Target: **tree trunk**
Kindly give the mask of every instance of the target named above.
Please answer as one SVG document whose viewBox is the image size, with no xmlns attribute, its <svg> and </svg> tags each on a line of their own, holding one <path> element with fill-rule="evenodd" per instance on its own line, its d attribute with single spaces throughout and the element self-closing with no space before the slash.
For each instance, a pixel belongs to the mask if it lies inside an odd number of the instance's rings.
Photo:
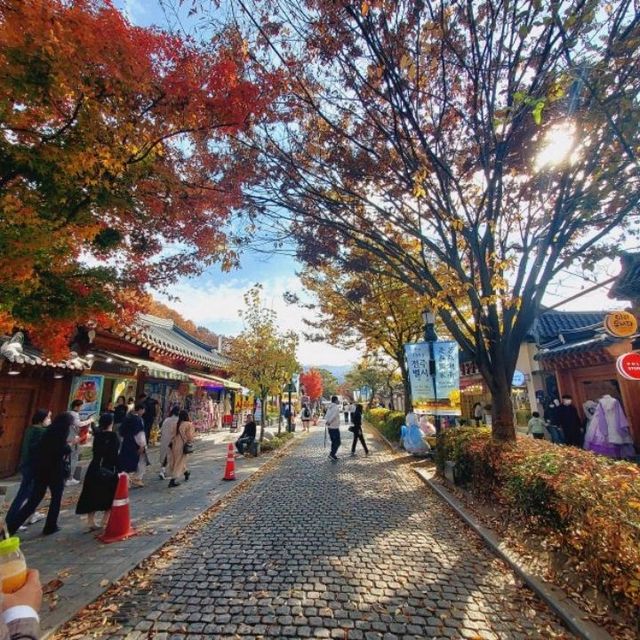
<svg viewBox="0 0 640 640">
<path fill-rule="evenodd" d="M 492 436 L 494 440 L 501 441 L 514 441 L 516 437 L 516 433 L 514 424 L 513 407 L 511 395 L 511 385 L 503 381 L 494 380 L 497 384 L 491 389 L 492 397 L 492 408 L 491 412 L 492 420 Z"/>
<path fill-rule="evenodd" d="M 397 355 L 396 360 L 400 368 L 401 372 L 403 386 L 404 398 L 404 409 L 405 413 L 409 411 L 409 407 L 410 407 L 412 403 L 411 394 L 411 390 L 408 372 L 404 355 L 404 350 Z"/>
<path fill-rule="evenodd" d="M 282 394 L 279 394 L 278 399 L 278 435 L 282 434 L 281 433 L 282 423 Z"/>
</svg>

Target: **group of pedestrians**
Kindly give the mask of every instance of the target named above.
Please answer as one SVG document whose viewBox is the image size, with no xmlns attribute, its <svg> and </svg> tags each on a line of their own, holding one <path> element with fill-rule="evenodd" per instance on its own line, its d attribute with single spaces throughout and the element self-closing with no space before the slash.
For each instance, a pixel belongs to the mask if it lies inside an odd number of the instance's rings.
<svg viewBox="0 0 640 640">
<path fill-rule="evenodd" d="M 43 530 L 44 536 L 60 531 L 58 521 L 65 485 L 80 483 L 74 477 L 78 461 L 83 428 L 89 428 L 90 419 L 81 420 L 78 411 L 82 403 L 73 401 L 70 411 L 62 412 L 52 420 L 50 410 L 37 410 L 23 440 L 20 465 L 21 483 L 5 519 L 8 532 L 12 535 L 28 520 L 37 521 L 36 510 L 49 489 L 50 501 Z M 149 425 L 143 418 L 150 404 L 145 395 L 141 395 L 135 405 L 120 397 L 114 407 L 100 415 L 97 425 L 93 430 L 92 458 L 87 470 L 76 510 L 77 515 L 86 515 L 89 529 L 96 530 L 106 525 L 118 481 L 118 473 L 123 472 L 128 474 L 132 486 L 142 487 L 145 469 L 150 463 L 147 453 Z M 161 478 L 170 478 L 169 487 L 178 487 L 178 478 L 190 479 L 190 472 L 187 467 L 187 456 L 193 449 L 194 429 L 187 412 L 175 407 L 162 425 Z M 95 515 L 98 511 L 104 513 L 101 525 L 96 524 Z"/>
<path fill-rule="evenodd" d="M 334 463 L 338 461 L 337 453 L 341 445 L 341 435 L 340 431 L 341 415 L 341 408 L 337 396 L 332 396 L 330 405 L 329 405 L 325 414 L 325 423 L 330 440 L 331 446 L 329 457 Z M 352 413 L 349 408 L 344 412 L 344 407 L 349 405 L 344 404 L 342 413 L 344 413 L 345 423 L 349 423 L 350 417 L 352 424 L 349 428 L 353 435 L 351 451 L 351 456 L 355 456 L 357 443 L 361 443 L 366 455 L 369 453 L 367 445 L 363 435 L 362 422 L 363 406 L 359 404 L 354 405 Z"/>
</svg>

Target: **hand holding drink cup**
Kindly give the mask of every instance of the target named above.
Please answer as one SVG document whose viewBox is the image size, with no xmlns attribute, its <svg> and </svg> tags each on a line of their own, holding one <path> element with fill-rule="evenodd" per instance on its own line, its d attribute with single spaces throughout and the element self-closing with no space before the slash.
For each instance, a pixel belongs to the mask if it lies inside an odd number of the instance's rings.
<svg viewBox="0 0 640 640">
<path fill-rule="evenodd" d="M 20 542 L 18 537 L 10 537 L 0 541 L 0 575 L 1 589 L 4 594 L 11 594 L 17 592 L 24 586 L 27 581 L 27 567 L 26 560 L 20 549 Z"/>
<path fill-rule="evenodd" d="M 23 586 L 13 593 L 5 593 L 2 598 L 2 609 L 6 610 L 12 607 L 19 606 L 28 606 L 37 612 L 40 610 L 43 596 L 43 591 L 38 570 L 29 569 L 26 573 L 26 581 Z"/>
</svg>

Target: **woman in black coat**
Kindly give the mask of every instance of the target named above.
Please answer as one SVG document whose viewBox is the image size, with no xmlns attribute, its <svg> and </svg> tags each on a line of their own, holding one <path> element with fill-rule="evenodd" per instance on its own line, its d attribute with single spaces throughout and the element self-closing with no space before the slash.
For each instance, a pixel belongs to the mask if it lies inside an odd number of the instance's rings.
<svg viewBox="0 0 640 640">
<path fill-rule="evenodd" d="M 355 456 L 356 445 L 359 439 L 365 451 L 365 455 L 369 454 L 368 448 L 364 439 L 362 427 L 362 422 L 363 404 L 357 404 L 355 412 L 352 415 L 353 424 L 350 429 L 353 433 L 353 439 L 351 451 L 351 455 Z"/>
<path fill-rule="evenodd" d="M 114 422 L 114 417 L 112 413 L 105 413 L 100 416 L 98 430 L 94 437 L 93 446 L 93 457 L 86 474 L 81 494 L 76 509 L 76 514 L 86 514 L 90 532 L 98 528 L 95 521 L 95 511 L 104 511 L 102 526 L 106 524 L 112 504 L 118 480 L 117 468 L 119 445 L 119 438 L 113 430 Z"/>
<path fill-rule="evenodd" d="M 57 524 L 68 467 L 70 448 L 67 442 L 70 429 L 76 417 L 68 411 L 57 415 L 42 437 L 35 455 L 34 478 L 34 485 L 30 496 L 26 503 L 11 518 L 7 517 L 6 525 L 12 536 L 19 528 L 34 512 L 44 497 L 48 488 L 51 494 L 51 499 L 43 532 L 45 536 L 61 530 Z"/>
</svg>

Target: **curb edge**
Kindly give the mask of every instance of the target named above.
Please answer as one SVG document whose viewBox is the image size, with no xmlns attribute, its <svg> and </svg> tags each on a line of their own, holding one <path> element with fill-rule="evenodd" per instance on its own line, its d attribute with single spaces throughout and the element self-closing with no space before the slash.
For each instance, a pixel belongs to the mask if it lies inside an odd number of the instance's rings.
<svg viewBox="0 0 640 640">
<path fill-rule="evenodd" d="M 612 636 L 605 630 L 589 620 L 585 620 L 586 614 L 571 601 L 562 589 L 546 582 L 531 573 L 521 566 L 515 558 L 493 532 L 477 521 L 475 517 L 468 513 L 460 501 L 443 488 L 434 483 L 422 469 L 413 469 L 419 478 L 442 500 L 482 539 L 492 552 L 507 564 L 521 580 L 553 610 L 562 620 L 568 629 L 584 640 L 613 640 Z"/>
</svg>

